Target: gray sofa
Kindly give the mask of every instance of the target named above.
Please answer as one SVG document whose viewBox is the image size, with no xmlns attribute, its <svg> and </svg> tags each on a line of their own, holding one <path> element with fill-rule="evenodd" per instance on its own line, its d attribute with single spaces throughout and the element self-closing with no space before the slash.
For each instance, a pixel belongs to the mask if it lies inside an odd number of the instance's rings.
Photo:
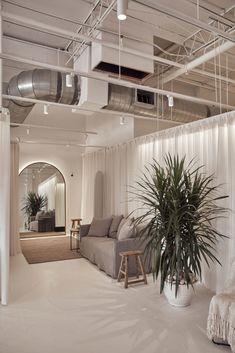
<svg viewBox="0 0 235 353">
<path fill-rule="evenodd" d="M 90 224 L 86 225 L 82 225 L 80 231 L 80 235 L 81 239 L 80 244 L 80 251 L 83 256 L 89 260 L 94 264 L 96 264 L 99 269 L 102 270 L 113 278 L 117 278 L 120 265 L 121 258 L 119 254 L 121 251 L 136 250 L 144 250 L 145 246 L 142 239 L 138 235 L 137 231 L 136 237 L 123 240 L 114 239 L 110 237 L 103 237 L 87 236 L 90 228 Z M 134 257 L 131 257 L 129 261 L 129 272 L 130 276 L 136 275 L 136 263 Z M 146 273 L 149 273 L 149 262 L 143 259 L 145 267 Z"/>
<path fill-rule="evenodd" d="M 29 229 L 30 231 L 39 232 L 53 232 L 55 229 L 55 210 L 50 210 L 46 212 L 44 211 L 39 211 L 35 217 L 30 217 Z"/>
</svg>

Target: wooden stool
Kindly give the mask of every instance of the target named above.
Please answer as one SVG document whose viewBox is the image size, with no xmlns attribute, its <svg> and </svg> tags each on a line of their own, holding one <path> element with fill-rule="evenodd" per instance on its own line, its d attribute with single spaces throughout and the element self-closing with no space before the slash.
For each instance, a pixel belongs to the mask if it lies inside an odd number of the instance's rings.
<svg viewBox="0 0 235 353">
<path fill-rule="evenodd" d="M 82 219 L 78 218 L 76 219 L 71 219 L 72 225 L 71 224 L 70 235 L 70 250 L 78 250 L 79 248 L 79 240 L 80 228 Z M 72 242 L 73 238 L 77 239 L 76 240 L 76 247 L 74 248 L 73 249 Z"/>
<path fill-rule="evenodd" d="M 128 284 L 143 282 L 147 285 L 147 279 L 142 260 L 141 255 L 143 255 L 143 251 L 139 250 L 135 250 L 131 251 L 127 251 L 118 253 L 121 257 L 121 262 L 118 275 L 118 282 L 122 281 L 121 280 L 122 274 L 124 277 L 124 288 L 128 288 Z M 135 256 L 136 265 L 137 273 L 136 280 L 128 280 L 128 267 L 129 257 L 131 256 Z M 143 278 L 139 279 L 139 269 Z"/>
</svg>

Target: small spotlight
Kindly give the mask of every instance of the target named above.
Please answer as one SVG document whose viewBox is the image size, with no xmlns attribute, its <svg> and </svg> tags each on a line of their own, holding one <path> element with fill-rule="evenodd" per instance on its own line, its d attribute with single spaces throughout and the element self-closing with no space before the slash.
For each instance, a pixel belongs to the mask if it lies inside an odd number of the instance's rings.
<svg viewBox="0 0 235 353">
<path fill-rule="evenodd" d="M 118 20 L 122 21 L 125 20 L 126 20 L 127 16 L 126 14 L 128 5 L 128 0 L 117 0 L 117 16 Z"/>
<path fill-rule="evenodd" d="M 31 134 L 30 133 L 30 129 L 28 127 L 26 131 L 27 135 Z"/>
<path fill-rule="evenodd" d="M 49 112 L 49 105 L 48 104 L 44 104 L 44 111 L 43 111 L 45 115 L 48 115 L 49 114 L 48 110 Z"/>
<path fill-rule="evenodd" d="M 120 116 L 120 125 L 125 125 L 126 124 L 126 120 L 124 116 Z"/>
<path fill-rule="evenodd" d="M 173 107 L 174 105 L 174 100 L 173 96 L 169 95 L 167 95 L 168 101 L 168 107 Z"/>
<path fill-rule="evenodd" d="M 66 74 L 66 87 L 72 87 L 73 85 L 73 75 L 71 72 L 70 74 Z"/>
</svg>

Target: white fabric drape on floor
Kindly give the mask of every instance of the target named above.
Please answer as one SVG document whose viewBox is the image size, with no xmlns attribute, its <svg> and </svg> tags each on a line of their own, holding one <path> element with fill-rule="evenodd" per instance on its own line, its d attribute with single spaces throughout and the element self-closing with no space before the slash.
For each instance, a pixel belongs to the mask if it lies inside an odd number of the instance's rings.
<svg viewBox="0 0 235 353">
<path fill-rule="evenodd" d="M 11 164 L 10 187 L 10 255 L 15 255 L 21 252 L 19 233 L 19 143 L 11 142 Z"/>
<path fill-rule="evenodd" d="M 10 198 L 10 124 L 9 115 L 2 114 L 0 117 L 0 290 L 1 304 L 6 305 L 8 302 L 9 272 L 9 220 Z"/>
<path fill-rule="evenodd" d="M 83 180 L 82 213 L 83 223 L 91 221 L 94 213 L 94 188 L 96 173 L 101 171 L 104 175 L 103 207 L 103 216 L 122 213 L 126 215 L 130 212 L 137 209 L 139 205 L 133 202 L 128 202 L 128 187 L 135 184 L 147 164 L 154 158 L 162 165 L 164 156 L 168 153 L 186 156 L 187 161 L 195 158 L 198 165 L 204 165 L 203 171 L 208 174 L 215 173 L 217 185 L 222 183 L 221 193 L 229 194 L 229 198 L 224 201 L 224 205 L 235 211 L 235 111 L 225 114 L 167 130 L 150 135 L 138 138 L 128 142 L 84 155 L 83 160 Z M 204 270 L 204 280 L 207 286 L 213 290 L 220 291 L 224 286 L 229 270 L 229 264 L 235 255 L 235 215 L 231 211 L 228 218 L 217 222 L 217 228 L 231 237 L 227 240 L 220 240 L 217 247 L 218 255 L 221 260 L 223 267 L 213 265 L 213 271 Z"/>
</svg>

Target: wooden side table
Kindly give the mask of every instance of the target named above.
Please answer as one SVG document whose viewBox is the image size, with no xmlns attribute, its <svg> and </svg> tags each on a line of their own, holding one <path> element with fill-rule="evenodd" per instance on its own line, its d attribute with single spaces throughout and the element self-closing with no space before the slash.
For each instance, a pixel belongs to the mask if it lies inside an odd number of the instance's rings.
<svg viewBox="0 0 235 353">
<path fill-rule="evenodd" d="M 77 250 L 77 252 L 79 248 L 80 234 L 80 228 L 82 219 L 78 218 L 76 219 L 71 219 L 72 225 L 71 223 L 70 236 L 70 250 Z M 77 246 L 73 247 L 73 239 L 77 240 L 76 241 L 76 245 Z"/>
<path fill-rule="evenodd" d="M 132 250 L 134 251 L 130 251 L 120 252 L 121 260 L 118 276 L 118 282 L 120 282 L 123 275 L 124 279 L 124 288 L 128 288 L 128 285 L 131 284 L 143 282 L 147 285 L 147 279 L 142 260 L 141 256 L 143 255 L 143 251 L 139 250 Z M 129 280 L 128 275 L 128 267 L 129 257 L 134 255 L 136 263 L 137 275 L 135 280 Z M 141 273 L 142 277 L 143 278 L 139 278 L 139 272 Z"/>
</svg>

